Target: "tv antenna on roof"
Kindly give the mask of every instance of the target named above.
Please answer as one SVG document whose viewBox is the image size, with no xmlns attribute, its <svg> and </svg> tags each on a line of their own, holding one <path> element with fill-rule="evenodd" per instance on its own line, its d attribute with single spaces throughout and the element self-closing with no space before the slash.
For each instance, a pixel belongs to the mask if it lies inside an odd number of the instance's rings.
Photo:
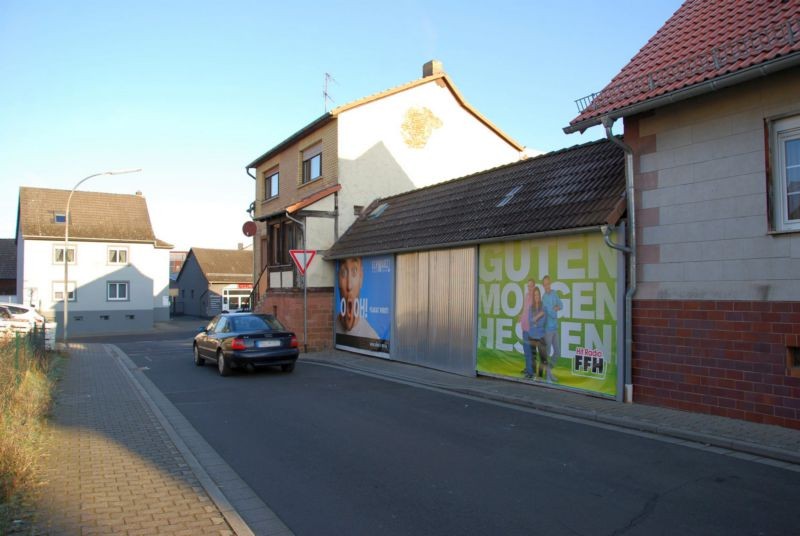
<svg viewBox="0 0 800 536">
<path fill-rule="evenodd" d="M 323 93 L 324 103 L 324 107 L 326 114 L 328 111 L 328 101 L 335 103 L 334 99 L 331 96 L 328 90 L 330 82 L 338 83 L 332 76 L 332 75 L 326 72 L 324 75 L 324 88 Z"/>
</svg>

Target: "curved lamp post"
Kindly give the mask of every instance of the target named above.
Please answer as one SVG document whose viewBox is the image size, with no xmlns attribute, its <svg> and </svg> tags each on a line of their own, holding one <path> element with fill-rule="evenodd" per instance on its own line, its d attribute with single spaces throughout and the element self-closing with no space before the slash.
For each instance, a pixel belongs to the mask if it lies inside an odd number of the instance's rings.
<svg viewBox="0 0 800 536">
<path fill-rule="evenodd" d="M 94 177 L 108 175 L 115 175 L 139 172 L 141 168 L 135 169 L 128 169 L 104 172 L 93 174 L 82 179 L 73 187 L 68 198 L 65 214 L 64 262 L 63 301 L 64 324 L 63 329 L 63 340 L 65 347 L 68 342 L 68 304 L 69 300 L 68 283 L 68 249 L 70 214 L 70 206 L 73 194 L 82 183 Z"/>
</svg>

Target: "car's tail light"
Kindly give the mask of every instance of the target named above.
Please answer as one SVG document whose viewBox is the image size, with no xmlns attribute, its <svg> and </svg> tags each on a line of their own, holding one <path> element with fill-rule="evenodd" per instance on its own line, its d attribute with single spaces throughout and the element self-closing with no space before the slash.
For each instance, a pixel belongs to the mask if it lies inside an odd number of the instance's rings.
<svg viewBox="0 0 800 536">
<path fill-rule="evenodd" d="M 240 338 L 236 338 L 232 340 L 231 346 L 232 350 L 243 350 L 247 349 L 247 345 L 244 339 Z"/>
<path fill-rule="evenodd" d="M 290 342 L 290 347 L 293 348 L 297 348 L 298 346 L 298 341 L 296 336 L 292 334 Z"/>
</svg>

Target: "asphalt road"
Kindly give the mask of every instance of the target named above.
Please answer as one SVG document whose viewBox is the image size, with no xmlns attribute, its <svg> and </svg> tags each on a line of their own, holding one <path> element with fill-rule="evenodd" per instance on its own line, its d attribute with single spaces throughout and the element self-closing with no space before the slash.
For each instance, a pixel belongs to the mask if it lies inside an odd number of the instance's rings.
<svg viewBox="0 0 800 536">
<path fill-rule="evenodd" d="M 190 336 L 182 340 L 113 340 L 140 366 L 148 366 L 147 375 L 228 463 L 297 535 L 552 534 L 596 535 L 645 534 L 685 535 L 800 534 L 800 473 L 647 438 L 385 380 L 325 366 L 300 362 L 292 375 L 270 370 L 219 377 L 214 366 L 194 367 L 191 355 Z"/>
</svg>

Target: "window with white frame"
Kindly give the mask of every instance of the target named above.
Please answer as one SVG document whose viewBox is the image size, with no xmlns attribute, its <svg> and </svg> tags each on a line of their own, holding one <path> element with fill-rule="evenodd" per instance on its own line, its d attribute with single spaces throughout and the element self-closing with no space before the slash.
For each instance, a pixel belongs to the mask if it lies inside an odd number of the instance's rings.
<svg viewBox="0 0 800 536">
<path fill-rule="evenodd" d="M 265 199 L 270 199 L 278 196 L 279 192 L 279 173 L 277 169 L 275 169 L 265 173 Z"/>
<path fill-rule="evenodd" d="M 317 179 L 321 177 L 322 142 L 302 151 L 302 183 L 304 184 Z"/>
<path fill-rule="evenodd" d="M 800 115 L 777 120 L 772 123 L 771 136 L 772 151 L 773 181 L 772 211 L 774 218 L 774 230 L 779 231 L 800 231 Z"/>
<path fill-rule="evenodd" d="M 65 249 L 63 245 L 59 246 L 54 246 L 53 251 L 53 264 L 64 264 L 64 253 Z M 70 264 L 75 264 L 75 246 L 68 246 L 67 262 Z"/>
<path fill-rule="evenodd" d="M 108 264 L 128 264 L 128 247 L 108 247 Z"/>
<path fill-rule="evenodd" d="M 107 301 L 125 301 L 129 300 L 129 282 L 123 281 L 109 281 L 107 284 Z"/>
<path fill-rule="evenodd" d="M 64 300 L 64 285 L 62 280 L 58 282 L 52 282 L 52 298 L 54 302 L 60 302 Z M 68 301 L 72 302 L 76 300 L 76 283 L 73 281 L 69 281 L 67 286 L 68 292 Z"/>
</svg>

